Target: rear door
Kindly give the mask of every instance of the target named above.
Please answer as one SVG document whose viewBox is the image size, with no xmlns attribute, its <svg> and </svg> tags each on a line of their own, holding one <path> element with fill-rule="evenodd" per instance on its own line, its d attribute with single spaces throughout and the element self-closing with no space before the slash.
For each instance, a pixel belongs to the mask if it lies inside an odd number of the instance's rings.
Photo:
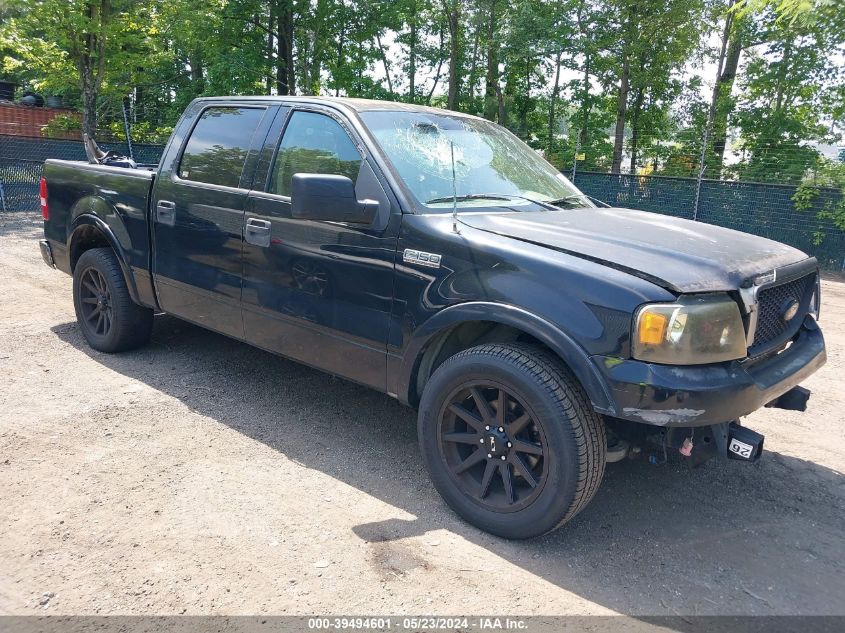
<svg viewBox="0 0 845 633">
<path fill-rule="evenodd" d="M 333 110 L 314 105 L 281 112 L 274 122 L 247 206 L 244 251 L 243 315 L 246 339 L 256 345 L 378 389 L 385 390 L 386 350 L 393 293 L 394 254 L 402 215 L 386 184 L 379 179 L 367 150 L 347 121 Z M 291 180 L 294 173 L 318 173 L 342 175 L 352 178 L 358 199 L 378 200 L 379 212 L 370 226 L 292 218 L 291 213 Z M 262 174 L 267 178 L 262 191 L 258 182 Z"/>
<path fill-rule="evenodd" d="M 242 238 L 245 206 L 256 162 L 257 153 L 277 108 L 259 104 L 199 102 L 190 132 L 179 142 L 175 139 L 163 160 L 161 173 L 156 182 L 151 203 L 154 228 L 153 270 L 156 280 L 159 304 L 164 311 L 228 335 L 244 338 L 240 304 L 242 280 Z"/>
</svg>

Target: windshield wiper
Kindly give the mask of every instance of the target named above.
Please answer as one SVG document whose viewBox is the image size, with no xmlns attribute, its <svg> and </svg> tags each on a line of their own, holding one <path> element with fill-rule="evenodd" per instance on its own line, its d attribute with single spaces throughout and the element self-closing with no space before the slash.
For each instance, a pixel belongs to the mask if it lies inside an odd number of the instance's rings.
<svg viewBox="0 0 845 633">
<path fill-rule="evenodd" d="M 477 199 L 504 200 L 505 201 L 511 199 L 500 194 L 465 194 L 465 195 L 441 197 L 428 200 L 424 204 L 429 204 L 447 202 L 452 202 L 453 200 L 462 201 Z"/>
<path fill-rule="evenodd" d="M 514 199 L 521 199 L 550 210 L 560 210 L 551 203 L 540 201 L 527 197 L 516 194 L 498 193 L 481 193 L 477 194 L 467 194 L 454 197 L 452 196 L 442 197 L 429 200 L 424 204 L 440 203 L 443 202 L 452 202 L 453 200 L 462 201 L 477 199 L 498 200 L 508 201 Z"/>
<path fill-rule="evenodd" d="M 611 206 L 593 197 L 582 193 L 577 194 L 573 194 L 557 199 L 550 201 L 549 204 L 556 205 L 567 202 L 572 200 L 581 199 L 585 199 L 589 201 L 598 202 L 602 206 L 607 207 Z"/>
</svg>

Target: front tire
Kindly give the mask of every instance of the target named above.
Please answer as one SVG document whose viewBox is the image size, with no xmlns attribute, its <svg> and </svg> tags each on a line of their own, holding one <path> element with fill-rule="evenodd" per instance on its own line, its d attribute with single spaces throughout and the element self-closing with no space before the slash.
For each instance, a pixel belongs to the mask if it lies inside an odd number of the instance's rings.
<svg viewBox="0 0 845 633">
<path fill-rule="evenodd" d="M 436 489 L 458 514 L 472 524 L 495 535 L 514 539 L 529 538 L 551 531 L 571 519 L 587 505 L 599 487 L 605 467 L 606 445 L 605 427 L 577 380 L 558 360 L 540 348 L 516 344 L 486 344 L 460 352 L 444 362 L 431 377 L 424 390 L 419 410 L 418 433 L 423 459 Z"/>
<path fill-rule="evenodd" d="M 73 276 L 73 289 L 74 305 L 79 326 L 86 340 L 91 347 L 99 351 L 110 353 L 126 351 L 146 345 L 150 337 L 153 323 L 153 310 L 138 305 L 132 301 L 126 282 L 114 251 L 109 248 L 94 248 L 83 253 L 75 266 Z"/>
</svg>

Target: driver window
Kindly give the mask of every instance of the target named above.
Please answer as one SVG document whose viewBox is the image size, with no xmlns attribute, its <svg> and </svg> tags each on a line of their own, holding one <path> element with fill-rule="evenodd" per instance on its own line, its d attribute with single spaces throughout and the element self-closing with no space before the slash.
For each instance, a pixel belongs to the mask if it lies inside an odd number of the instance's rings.
<svg viewBox="0 0 845 633">
<path fill-rule="evenodd" d="M 318 113 L 302 111 L 295 111 L 287 124 L 272 171 L 269 192 L 290 197 L 292 177 L 297 173 L 316 173 L 348 176 L 355 183 L 361 166 L 362 158 L 346 131 L 332 118 Z"/>
</svg>

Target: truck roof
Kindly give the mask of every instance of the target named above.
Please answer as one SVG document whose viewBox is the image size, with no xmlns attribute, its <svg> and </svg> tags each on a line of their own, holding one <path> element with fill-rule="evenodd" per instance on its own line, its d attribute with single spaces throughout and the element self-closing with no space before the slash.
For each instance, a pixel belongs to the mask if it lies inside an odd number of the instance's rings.
<svg viewBox="0 0 845 633">
<path fill-rule="evenodd" d="M 387 111 L 419 112 L 469 118 L 478 118 L 473 115 L 429 106 L 392 101 L 342 97 L 316 96 L 275 96 L 269 95 L 241 96 L 233 95 L 231 96 L 201 97 L 196 101 L 217 101 L 230 102 L 236 100 L 240 102 L 247 101 L 299 104 L 307 103 L 340 105 L 357 112 L 380 110 Z"/>
</svg>

